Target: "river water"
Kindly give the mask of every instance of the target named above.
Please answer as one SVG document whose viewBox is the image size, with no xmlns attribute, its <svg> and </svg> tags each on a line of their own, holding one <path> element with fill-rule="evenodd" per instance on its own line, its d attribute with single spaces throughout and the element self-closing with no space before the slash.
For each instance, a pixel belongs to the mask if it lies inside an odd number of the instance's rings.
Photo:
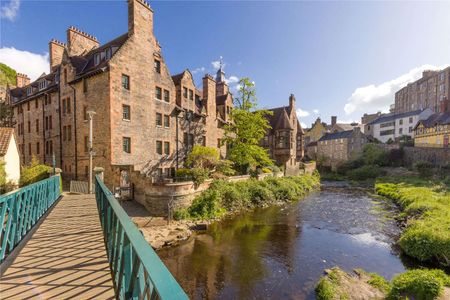
<svg viewBox="0 0 450 300">
<path fill-rule="evenodd" d="M 330 182 L 322 185 L 321 191 L 313 193 L 303 200 L 278 207 L 271 207 L 244 213 L 213 224 L 203 233 L 199 233 L 183 244 L 158 251 L 159 255 L 191 299 L 314 299 L 314 288 L 324 269 L 338 266 L 347 271 L 357 268 L 362 268 L 370 272 L 377 272 L 390 280 L 394 274 L 404 272 L 405 266 L 393 244 L 400 234 L 400 230 L 392 218 L 395 207 L 375 197 L 367 190 L 348 186 L 344 183 L 334 183 Z"/>
</svg>

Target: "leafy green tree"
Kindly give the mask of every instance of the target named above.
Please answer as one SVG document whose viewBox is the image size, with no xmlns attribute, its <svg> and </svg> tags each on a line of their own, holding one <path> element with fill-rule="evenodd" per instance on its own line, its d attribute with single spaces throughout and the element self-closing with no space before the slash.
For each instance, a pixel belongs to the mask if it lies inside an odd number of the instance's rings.
<svg viewBox="0 0 450 300">
<path fill-rule="evenodd" d="M 219 152 L 216 148 L 208 147 L 197 145 L 195 145 L 192 150 L 188 155 L 186 161 L 187 165 L 195 168 L 210 169 L 214 169 L 218 163 L 220 158 Z"/>
<path fill-rule="evenodd" d="M 259 166 L 268 166 L 273 164 L 266 149 L 258 145 L 271 127 L 266 116 L 272 113 L 266 110 L 256 110 L 257 105 L 257 101 L 254 83 L 248 78 L 242 78 L 239 82 L 240 88 L 237 97 L 234 98 L 234 104 L 235 108 L 231 112 L 231 123 L 225 126 L 225 137 L 222 141 L 228 145 L 228 157 L 234 163 L 236 168 L 242 173 L 248 173 L 249 169 L 254 169 Z"/>
</svg>

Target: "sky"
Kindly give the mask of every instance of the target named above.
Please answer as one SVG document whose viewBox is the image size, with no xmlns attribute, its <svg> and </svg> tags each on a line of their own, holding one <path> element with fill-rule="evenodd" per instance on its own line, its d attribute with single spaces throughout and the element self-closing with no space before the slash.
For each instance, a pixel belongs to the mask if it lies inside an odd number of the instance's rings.
<svg viewBox="0 0 450 300">
<path fill-rule="evenodd" d="M 294 94 L 297 101 L 297 113 L 303 126 L 309 126 L 318 117 L 329 123 L 331 115 L 337 115 L 340 122 L 360 121 L 362 114 L 387 110 L 394 101 L 394 93 L 406 84 L 419 78 L 424 69 L 438 69 L 450 65 L 450 1 L 440 2 L 359 2 L 243 1 L 149 1 L 154 13 L 154 32 L 162 47 L 163 55 L 171 73 L 176 74 L 187 68 L 191 70 L 198 85 L 205 73 L 215 74 L 221 56 L 225 65 L 224 69 L 232 91 L 236 91 L 238 78 L 248 77 L 255 82 L 259 106 L 265 108 L 288 105 L 289 94 Z M 35 79 L 43 72 L 48 72 L 48 43 L 52 37 L 65 42 L 67 28 L 72 25 L 97 37 L 101 43 L 105 43 L 127 31 L 127 5 L 125 0 L 107 1 L 72 1 L 0 0 L 0 61 Z"/>
</svg>

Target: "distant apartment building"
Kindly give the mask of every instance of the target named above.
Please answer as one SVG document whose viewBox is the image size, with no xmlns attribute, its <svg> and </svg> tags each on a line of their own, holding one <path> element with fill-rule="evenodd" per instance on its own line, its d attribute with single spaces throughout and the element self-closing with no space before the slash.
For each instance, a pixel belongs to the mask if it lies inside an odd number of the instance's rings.
<svg viewBox="0 0 450 300">
<path fill-rule="evenodd" d="M 394 112 L 398 114 L 430 108 L 434 112 L 439 113 L 440 103 L 445 97 L 450 98 L 450 66 L 442 70 L 436 71 L 427 70 L 423 72 L 422 77 L 414 82 L 410 83 L 405 87 L 396 92 L 395 97 L 395 105 Z"/>
<path fill-rule="evenodd" d="M 368 125 L 368 124 L 377 119 L 385 115 L 380 112 L 376 112 L 378 113 L 370 114 L 365 113 L 361 119 L 361 129 L 364 134 L 368 135 L 373 136 L 373 130 L 372 132 L 373 126 Z"/>
<path fill-rule="evenodd" d="M 326 134 L 317 141 L 317 159 L 320 160 L 322 165 L 330 167 L 335 170 L 338 165 L 355 157 L 361 152 L 364 146 L 368 141 L 368 137 L 362 133 L 359 127 L 355 127 L 354 129 L 350 130 L 331 133 Z"/>
<path fill-rule="evenodd" d="M 295 97 L 292 93 L 289 98 L 289 104 L 290 105 L 271 109 L 272 115 L 267 116 L 267 117 L 272 129 L 269 130 L 261 143 L 262 146 L 268 149 L 271 158 L 279 165 L 283 166 L 286 174 L 291 175 L 297 174 L 299 169 L 299 162 L 304 158 L 304 132 L 297 117 L 296 110 L 296 102 Z"/>
<path fill-rule="evenodd" d="M 172 176 L 177 168 L 182 167 L 186 155 L 195 144 L 220 148 L 221 157 L 226 157 L 226 146 L 222 142 L 224 125 L 230 122 L 233 100 L 221 67 L 214 78 L 208 74 L 203 77 L 201 90 L 196 87 L 191 73 L 187 70 L 172 76 L 164 60 L 162 49 L 153 32 L 153 11 L 144 0 L 128 0 L 128 32 L 102 45 L 95 37 L 74 27 L 67 29 L 67 43 L 54 40 L 49 41 L 50 67 L 51 72 L 30 83 L 26 75 L 18 74 L 18 87 L 8 91 L 8 102 L 14 107 L 15 129 L 22 164 L 28 164 L 34 155 L 42 162 L 50 165 L 54 163 L 62 169 L 64 179 L 86 179 L 89 171 L 89 153 L 93 153 L 93 164 L 104 168 L 105 182 L 110 186 L 127 186 L 130 171 L 138 171 L 155 180 Z M 285 107 L 290 128 L 282 128 L 272 131 L 277 138 L 289 134 L 288 145 L 293 148 L 286 154 L 279 153 L 279 149 L 271 149 L 272 156 L 279 162 L 289 162 L 301 149 L 296 142 L 297 136 L 302 131 L 298 129 L 298 120 L 294 120 L 295 108 Z M 93 124 L 93 150 L 89 146 L 89 111 L 94 111 Z"/>
<path fill-rule="evenodd" d="M 418 110 L 404 113 L 394 114 L 396 113 L 388 114 L 384 115 L 374 120 L 366 125 L 368 133 L 373 137 L 383 143 L 390 141 L 394 142 L 400 138 L 405 136 L 414 137 L 414 128 L 418 121 L 428 118 L 434 112 L 430 109 L 423 110 Z"/>
<path fill-rule="evenodd" d="M 445 100 L 441 102 L 441 106 L 440 113 L 436 113 L 431 115 L 427 118 L 419 121 L 414 129 L 415 134 L 414 139 L 414 147 L 440 148 L 444 148 L 448 149 L 450 144 L 450 105 L 449 100 L 445 99 Z"/>
</svg>

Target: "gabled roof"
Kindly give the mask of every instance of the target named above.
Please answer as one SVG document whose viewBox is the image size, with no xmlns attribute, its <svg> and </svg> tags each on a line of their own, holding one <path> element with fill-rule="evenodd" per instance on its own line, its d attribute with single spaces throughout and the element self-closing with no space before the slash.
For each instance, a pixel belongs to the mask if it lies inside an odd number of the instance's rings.
<svg viewBox="0 0 450 300">
<path fill-rule="evenodd" d="M 388 114 L 380 117 L 368 123 L 367 124 L 367 125 L 371 125 L 388 122 L 393 121 L 400 118 L 410 117 L 411 116 L 418 115 L 424 110 L 417 110 L 413 111 L 404 113 L 396 114 Z"/>
<path fill-rule="evenodd" d="M 416 125 L 415 128 L 420 124 L 422 124 L 427 128 L 433 127 L 437 125 L 443 125 L 450 124 L 450 112 L 441 112 L 443 113 L 438 113 L 432 114 L 429 118 L 424 120 L 420 120 Z"/>
<path fill-rule="evenodd" d="M 0 127 L 0 156 L 4 156 L 5 155 L 7 151 L 12 137 L 14 132 L 14 128 Z"/>
<path fill-rule="evenodd" d="M 353 130 L 346 130 L 348 131 L 343 131 L 332 133 L 328 133 L 323 136 L 318 140 L 320 141 L 333 140 L 335 139 L 348 138 L 352 136 L 353 132 Z"/>
<path fill-rule="evenodd" d="M 172 79 L 175 85 L 179 85 L 180 84 L 182 79 L 184 75 L 185 70 L 184 72 L 183 70 L 183 72 L 172 76 Z"/>
<path fill-rule="evenodd" d="M 266 119 L 267 118 L 272 129 L 276 129 L 278 121 L 282 118 L 284 114 L 287 114 L 285 108 L 286 107 L 277 107 L 279 108 L 275 108 L 269 109 L 267 110 L 272 112 L 272 115 L 266 115 Z"/>
</svg>

